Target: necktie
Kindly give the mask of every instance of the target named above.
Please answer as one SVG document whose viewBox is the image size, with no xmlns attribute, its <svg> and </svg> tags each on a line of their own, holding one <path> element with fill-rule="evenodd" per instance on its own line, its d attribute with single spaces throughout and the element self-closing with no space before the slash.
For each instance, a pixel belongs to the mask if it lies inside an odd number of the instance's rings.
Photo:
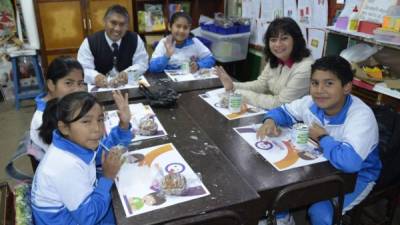
<svg viewBox="0 0 400 225">
<path fill-rule="evenodd" d="M 117 57 L 118 59 L 119 51 L 119 47 L 117 43 L 112 43 L 113 53 L 113 57 Z"/>
</svg>

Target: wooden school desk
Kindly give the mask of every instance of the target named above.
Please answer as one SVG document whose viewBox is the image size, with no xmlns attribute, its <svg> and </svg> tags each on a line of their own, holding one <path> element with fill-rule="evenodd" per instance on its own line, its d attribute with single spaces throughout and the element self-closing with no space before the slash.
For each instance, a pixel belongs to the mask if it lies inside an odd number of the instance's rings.
<svg viewBox="0 0 400 225">
<path fill-rule="evenodd" d="M 230 210 L 236 212 L 241 218 L 245 224 L 256 225 L 262 208 L 259 196 L 255 190 L 242 178 L 235 167 L 209 137 L 190 118 L 183 109 L 179 104 L 177 108 L 165 109 L 159 109 L 153 108 L 157 116 L 168 133 L 168 137 L 146 140 L 137 145 L 130 146 L 130 150 L 139 149 L 171 142 L 194 171 L 200 173 L 203 182 L 210 192 L 209 196 L 204 197 L 150 212 L 132 217 L 126 218 L 122 204 L 115 187 L 112 191 L 112 202 L 116 218 L 117 224 L 122 225 L 141 225 L 160 224 L 171 221 L 190 216 L 198 215 L 212 211 L 223 210 Z"/>
<path fill-rule="evenodd" d="M 234 120 L 230 121 L 220 114 L 197 95 L 206 91 L 192 91 L 194 92 L 183 93 L 179 100 L 179 103 L 196 124 L 208 135 L 231 161 L 238 170 L 242 177 L 247 180 L 250 184 L 260 195 L 265 209 L 269 208 L 278 191 L 289 185 L 304 181 L 307 181 L 324 177 L 331 175 L 338 175 L 345 180 L 345 192 L 352 192 L 355 184 L 356 174 L 346 174 L 341 172 L 336 169 L 328 162 L 324 162 L 280 172 L 260 156 L 255 153 L 254 149 L 237 134 L 233 129 L 235 127 L 245 126 L 251 124 L 262 123 L 262 115 Z M 318 193 L 309 193 L 309 195 L 302 198 L 302 202 L 298 202 L 299 206 L 312 203 L 312 199 L 317 198 L 317 194 L 323 193 L 323 191 Z M 327 199 L 333 196 L 326 196 Z"/>
</svg>

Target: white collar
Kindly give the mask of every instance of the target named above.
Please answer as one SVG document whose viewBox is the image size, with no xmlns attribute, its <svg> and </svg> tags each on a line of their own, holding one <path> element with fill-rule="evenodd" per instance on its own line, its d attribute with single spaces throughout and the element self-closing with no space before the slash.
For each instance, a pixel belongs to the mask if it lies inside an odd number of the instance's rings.
<svg viewBox="0 0 400 225">
<path fill-rule="evenodd" d="M 120 46 L 121 42 L 122 39 L 119 39 L 119 40 L 115 42 L 111 40 L 108 36 L 106 32 L 104 32 L 105 37 L 107 42 L 110 47 L 112 47 L 113 42 L 114 43 L 115 43 L 119 44 L 117 45 Z"/>
</svg>

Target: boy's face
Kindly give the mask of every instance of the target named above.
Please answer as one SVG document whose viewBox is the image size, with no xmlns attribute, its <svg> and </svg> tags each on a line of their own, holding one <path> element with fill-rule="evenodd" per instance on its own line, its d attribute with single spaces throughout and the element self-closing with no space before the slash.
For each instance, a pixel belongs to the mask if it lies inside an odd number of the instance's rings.
<svg viewBox="0 0 400 225">
<path fill-rule="evenodd" d="M 104 19 L 105 32 L 110 39 L 115 42 L 121 39 L 125 34 L 128 29 L 128 21 L 126 17 L 117 13 L 112 13 Z"/>
<path fill-rule="evenodd" d="M 68 94 L 75 92 L 81 91 L 85 91 L 86 87 L 84 83 L 82 71 L 77 69 L 73 69 L 64 77 L 56 81 L 55 85 L 52 80 L 48 80 L 47 82 L 47 86 L 50 94 L 53 98 L 60 98 Z"/>
<path fill-rule="evenodd" d="M 88 112 L 87 114 L 78 120 L 69 124 L 65 124 L 59 120 L 58 126 L 60 131 L 66 138 L 75 143 L 87 149 L 96 150 L 99 144 L 99 142 L 103 135 L 104 131 L 104 117 L 102 108 L 99 104 L 95 104 Z M 77 116 L 78 112 L 73 116 Z"/>
<path fill-rule="evenodd" d="M 338 113 L 342 108 L 345 102 L 346 97 L 351 91 L 352 83 L 350 82 L 344 85 L 343 86 L 341 82 L 336 75 L 329 71 L 315 70 L 311 77 L 310 93 L 313 99 L 317 106 L 324 110 L 327 115 L 334 115 Z"/>
<path fill-rule="evenodd" d="M 181 17 L 177 19 L 176 19 L 174 23 L 169 27 L 171 33 L 175 41 L 179 44 L 181 43 L 189 36 L 191 24 L 189 24 L 186 18 Z"/>
</svg>

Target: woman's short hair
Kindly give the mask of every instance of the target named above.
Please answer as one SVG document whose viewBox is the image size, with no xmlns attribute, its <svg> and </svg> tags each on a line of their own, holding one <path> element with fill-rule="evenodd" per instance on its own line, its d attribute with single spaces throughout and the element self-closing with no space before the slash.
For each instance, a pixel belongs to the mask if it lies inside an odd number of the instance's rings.
<svg viewBox="0 0 400 225">
<path fill-rule="evenodd" d="M 304 38 L 301 30 L 297 23 L 292 19 L 288 17 L 284 17 L 280 18 L 277 18 L 271 22 L 265 34 L 264 38 L 264 42 L 265 46 L 264 51 L 266 58 L 267 62 L 269 61 L 271 68 L 275 68 L 278 66 L 279 62 L 278 58 L 270 51 L 269 41 L 271 37 L 278 37 L 281 33 L 290 35 L 293 39 L 293 48 L 291 54 L 291 59 L 295 62 L 300 62 L 304 58 L 310 56 L 310 51 L 311 50 L 307 49 L 306 42 Z"/>
</svg>

